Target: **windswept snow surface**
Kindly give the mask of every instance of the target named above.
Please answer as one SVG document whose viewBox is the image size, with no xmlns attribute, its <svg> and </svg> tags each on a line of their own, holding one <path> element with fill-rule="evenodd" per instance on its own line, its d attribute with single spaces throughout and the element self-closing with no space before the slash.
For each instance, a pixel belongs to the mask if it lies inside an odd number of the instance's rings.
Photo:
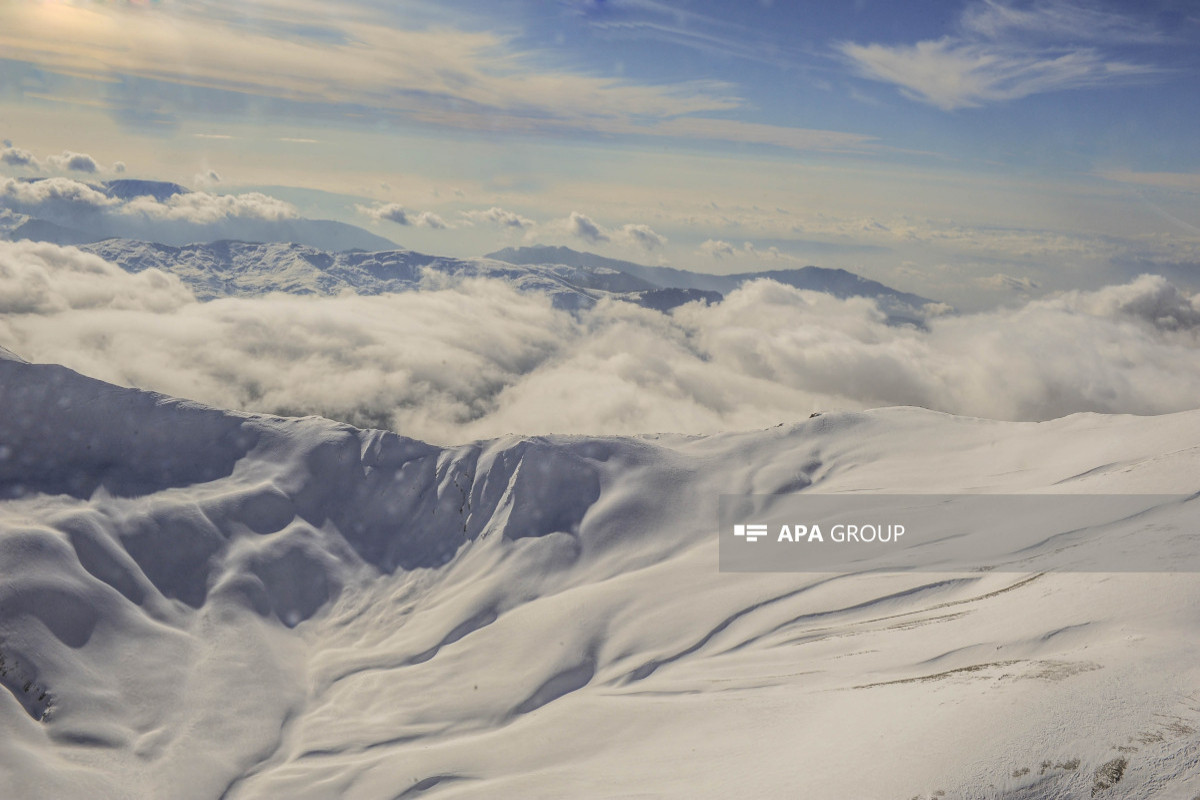
<svg viewBox="0 0 1200 800">
<path fill-rule="evenodd" d="M 703 437 L 513 438 L 445 448 L 314 418 L 290 419 L 233 413 L 94 381 L 63 368 L 4 357 L 0 366 L 0 797 L 326 798 L 799 797 L 809 798 L 1073 797 L 1193 798 L 1200 790 L 1200 577 L 1190 574 L 723 574 L 717 570 L 716 506 L 719 493 L 794 491 L 1192 493 L 1200 463 L 1200 411 L 1157 417 L 1078 415 L 1047 423 L 990 422 L 906 408 L 824 416 L 764 431 Z"/>
</svg>

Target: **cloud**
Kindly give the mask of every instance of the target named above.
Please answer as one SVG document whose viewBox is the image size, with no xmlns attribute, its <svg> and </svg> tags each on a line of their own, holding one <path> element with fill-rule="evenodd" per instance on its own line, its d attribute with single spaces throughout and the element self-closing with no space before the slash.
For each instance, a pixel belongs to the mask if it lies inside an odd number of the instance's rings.
<svg viewBox="0 0 1200 800">
<path fill-rule="evenodd" d="M 619 231 L 619 236 L 628 240 L 648 251 L 663 247 L 667 242 L 667 238 L 653 231 L 648 225 L 631 223 L 623 226 Z"/>
<path fill-rule="evenodd" d="M 96 174 L 101 168 L 94 158 L 87 154 L 65 151 L 61 154 L 51 156 L 46 159 L 46 164 L 55 169 L 66 172 L 80 172 L 90 174 Z"/>
<path fill-rule="evenodd" d="M 222 195 L 196 191 L 176 194 L 160 201 L 148 196 L 133 198 L 119 207 L 119 213 L 130 217 L 141 217 L 148 220 L 181 221 L 199 225 L 205 225 L 233 219 L 240 219 L 276 222 L 300 217 L 297 209 L 289 203 L 258 192 Z"/>
<path fill-rule="evenodd" d="M 389 221 L 404 226 L 410 225 L 438 230 L 450 227 L 443 218 L 432 212 L 410 212 L 399 203 L 389 203 L 372 207 L 359 205 L 355 208 L 361 213 L 375 221 Z"/>
<path fill-rule="evenodd" d="M 167 237 L 212 234 L 212 226 L 230 222 L 275 223 L 299 218 L 297 210 L 290 204 L 261 193 L 220 195 L 197 191 L 172 195 L 162 201 L 147 195 L 126 200 L 111 197 L 90 185 L 63 176 L 30 181 L 0 178 L 0 208 L 50 221 L 64 226 L 117 235 L 163 241 Z"/>
<path fill-rule="evenodd" d="M 0 162 L 9 166 L 38 172 L 79 173 L 94 175 L 105 171 L 98 161 L 88 154 L 65 150 L 60 154 L 52 155 L 40 160 L 30 151 L 15 147 L 10 142 L 0 152 Z M 121 173 L 127 168 L 124 162 L 118 161 L 113 164 L 110 172 Z"/>
<path fill-rule="evenodd" d="M 520 294 L 504 283 L 485 280 L 441 283 L 441 288 L 396 295 L 322 298 L 287 296 L 198 302 L 171 277 L 155 274 L 129 275 L 73 248 L 0 242 L 0 345 L 30 360 L 61 363 L 107 381 L 141 386 L 226 407 L 285 414 L 314 413 L 440 442 L 461 442 L 515 431 L 608 434 L 666 431 L 709 432 L 763 427 L 806 417 L 809 412 L 906 404 L 989 418 L 1042 420 L 1080 411 L 1151 414 L 1194 408 L 1200 392 L 1200 299 L 1153 275 L 1093 292 L 1072 292 L 988 313 L 933 316 L 922 330 L 889 326 L 873 302 L 800 291 L 771 281 L 752 282 L 713 305 L 689 304 L 667 315 L 611 300 L 579 313 L 556 310 L 542 294 Z"/>
<path fill-rule="evenodd" d="M 170 314 L 185 305 L 196 303 L 194 297 L 178 278 L 151 268 L 137 274 L 130 274 L 96 256 L 44 243 L 21 242 L 0 247 L 0 326 L 8 316 L 53 315 L 71 311 L 92 311 L 103 309 L 147 312 L 153 314 Z"/>
<path fill-rule="evenodd" d="M 193 177 L 194 185 L 203 186 L 209 186 L 217 184 L 221 182 L 221 175 L 214 170 L 210 169 L 204 172 L 198 173 Z"/>
<path fill-rule="evenodd" d="M 720 240 L 709 239 L 700 245 L 699 252 L 716 259 L 731 257 L 736 253 L 734 246 L 728 242 Z"/>
<path fill-rule="evenodd" d="M 1100 177 L 1121 183 L 1194 192 L 1200 192 L 1200 172 L 1138 172 L 1124 169 L 1104 171 L 1097 173 Z"/>
<path fill-rule="evenodd" d="M 1022 7 L 991 0 L 983 0 L 967 7 L 962 14 L 960 26 L 963 31 L 993 40 L 1000 39 L 1015 35 L 1045 39 L 1066 39 L 1076 41 L 1089 41 L 1154 44 L 1164 41 L 1165 37 L 1152 23 L 1102 9 L 1069 2 L 1055 2 L 1044 0 Z"/>
<path fill-rule="evenodd" d="M 740 250 L 730 243 L 722 240 L 710 239 L 701 244 L 697 252 L 715 259 L 731 258 L 740 253 L 751 258 L 762 261 L 783 261 L 797 263 L 803 263 L 801 259 L 783 252 L 776 246 L 769 246 L 763 249 L 750 241 L 745 241 Z"/>
<path fill-rule="evenodd" d="M 231 0 L 199 4 L 156 4 L 148 8 L 120 3 L 74 5 L 65 11 L 57 4 L 0 3 L 0 50 L 8 60 L 27 63 L 49 72 L 139 87 L 135 96 L 111 101 L 111 112 L 120 115 L 171 117 L 173 107 L 161 112 L 156 105 L 182 106 L 203 95 L 196 90 L 215 90 L 361 112 L 362 108 L 378 109 L 383 116 L 404 115 L 409 121 L 436 127 L 494 132 L 592 133 L 766 143 L 801 149 L 856 148 L 873 137 L 833 131 L 816 131 L 714 118 L 747 105 L 726 82 L 707 80 L 649 83 L 546 66 L 545 53 L 522 48 L 520 37 L 493 32 L 461 9 L 434 26 L 366 4 L 344 4 L 333 18 L 324 6 L 267 0 L 249 5 Z M 296 33 L 308 22 L 332 33 L 318 38 Z M 720 36 L 684 37 L 687 42 L 719 46 Z M 744 56 L 762 55 L 763 48 L 742 46 Z M 685 25 L 671 35 L 683 36 Z"/>
<path fill-rule="evenodd" d="M 1155 66 L 1120 60 L 1085 42 L 1100 42 L 1125 36 L 1147 41 L 1158 34 L 1144 23 L 1126 17 L 1059 2 L 1045 2 L 1023 9 L 988 0 L 968 7 L 961 18 L 958 33 L 937 39 L 897 45 L 841 43 L 836 47 L 861 77 L 896 85 L 905 96 L 948 110 L 1013 100 L 1040 93 L 1104 85 L 1122 85 L 1146 80 L 1162 71 Z"/>
<path fill-rule="evenodd" d="M 1006 290 L 1023 293 L 1030 293 L 1041 287 L 1039 283 L 1027 277 L 1016 277 L 1001 273 L 997 273 L 990 276 L 977 279 L 978 285 L 997 290 Z"/>
<path fill-rule="evenodd" d="M 419 213 L 414 219 L 412 223 L 420 227 L 426 227 L 437 230 L 446 229 L 450 226 L 442 217 L 432 212 L 427 211 Z"/>
<path fill-rule="evenodd" d="M 459 212 L 463 222 L 469 225 L 480 224 L 487 224 L 502 228 L 512 228 L 524 230 L 531 228 L 535 225 L 534 221 L 518 214 L 498 207 L 493 207 L 486 210 L 475 210 Z"/>
<path fill-rule="evenodd" d="M 572 235 L 592 243 L 605 242 L 610 240 L 610 236 L 588 217 L 578 212 L 572 211 L 566 222 L 568 232 Z"/>
<path fill-rule="evenodd" d="M 40 168 L 40 164 L 33 154 L 29 151 L 14 147 L 10 145 L 4 148 L 0 153 L 0 163 L 15 167 L 36 169 Z"/>
<path fill-rule="evenodd" d="M 374 207 L 357 206 L 358 211 L 376 221 L 387 221 L 406 226 L 410 224 L 408 213 L 402 205 L 395 203 L 390 203 Z"/>
<path fill-rule="evenodd" d="M 80 214 L 90 215 L 105 209 L 110 209 L 119 205 L 120 201 L 105 194 L 88 185 L 68 178 L 53 177 L 39 180 L 24 181 L 9 178 L 0 180 L 0 206 L 19 213 L 61 221 L 73 220 Z"/>
<path fill-rule="evenodd" d="M 551 224 L 551 229 L 557 229 L 570 236 L 581 239 L 591 244 L 611 242 L 638 247 L 648 252 L 661 247 L 669 241 L 644 223 L 628 223 L 611 230 L 603 227 L 587 216 L 574 210 L 567 218 Z"/>
<path fill-rule="evenodd" d="M 785 261 L 797 263 L 801 263 L 803 260 L 796 257 L 782 252 L 777 246 L 769 246 L 764 249 L 757 246 L 752 242 L 747 241 L 743 243 L 743 252 L 759 260 L 774 261 Z"/>
</svg>

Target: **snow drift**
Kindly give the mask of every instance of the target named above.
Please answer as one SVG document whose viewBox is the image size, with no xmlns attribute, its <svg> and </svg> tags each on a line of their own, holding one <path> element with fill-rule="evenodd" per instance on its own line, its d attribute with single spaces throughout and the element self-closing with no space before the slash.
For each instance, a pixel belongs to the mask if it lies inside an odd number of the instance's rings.
<svg viewBox="0 0 1200 800">
<path fill-rule="evenodd" d="M 67 369 L 0 356 L 0 597 L 0 792 L 9 797 L 331 798 L 793 795 L 811 797 L 1091 797 L 1193 796 L 1200 788 L 1194 640 L 1200 584 L 1193 575 L 932 574 L 740 575 L 716 571 L 715 504 L 720 492 L 974 491 L 1191 492 L 1200 451 L 1200 412 L 1153 418 L 1078 416 L 1043 424 L 987 422 L 910 409 L 829 415 L 756 433 L 634 438 L 522 437 L 445 447 L 314 418 L 291 419 L 229 412 L 87 379 Z"/>
</svg>

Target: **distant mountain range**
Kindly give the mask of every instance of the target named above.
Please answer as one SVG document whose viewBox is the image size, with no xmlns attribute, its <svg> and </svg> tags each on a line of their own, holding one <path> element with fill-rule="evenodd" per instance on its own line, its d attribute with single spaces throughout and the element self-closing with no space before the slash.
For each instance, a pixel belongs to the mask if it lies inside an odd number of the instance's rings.
<svg viewBox="0 0 1200 800">
<path fill-rule="evenodd" d="M 201 299 L 280 293 L 327 295 L 348 291 L 367 295 L 418 289 L 428 285 L 428 276 L 485 277 L 506 281 L 520 290 L 547 293 L 556 307 L 573 310 L 588 308 L 607 296 L 664 312 L 694 300 L 717 302 L 749 280 L 765 279 L 842 298 L 863 297 L 874 299 L 893 323 L 921 324 L 928 299 L 895 289 L 844 270 L 814 267 L 719 275 L 618 260 L 567 248 L 542 245 L 502 249 L 481 258 L 438 257 L 397 248 L 392 241 L 342 222 L 297 218 L 271 219 L 231 216 L 206 223 L 107 210 L 73 211 L 67 206 L 46 206 L 44 217 L 21 213 L 23 209 L 0 209 L 0 236 L 13 241 L 24 239 L 79 246 L 135 273 L 154 268 L 179 276 Z M 148 197 L 161 204 L 191 191 L 176 183 L 136 180 L 113 180 L 90 187 L 121 202 Z"/>
<path fill-rule="evenodd" d="M 177 275 L 203 300 L 227 296 L 253 296 L 276 292 L 296 294 L 331 295 L 350 290 L 362 296 L 419 289 L 440 276 L 459 278 L 483 277 L 503 280 L 521 291 L 546 293 L 557 308 L 575 310 L 590 307 L 606 296 L 663 311 L 693 300 L 719 301 L 721 294 L 702 290 L 659 287 L 635 276 L 605 268 L 591 268 L 562 265 L 515 265 L 487 258 L 460 259 L 432 256 L 405 250 L 332 252 L 300 244 L 226 241 L 179 246 L 119 239 L 106 240 L 80 246 L 134 274 L 152 268 Z"/>
<path fill-rule="evenodd" d="M 797 288 L 827 293 L 840 298 L 867 297 L 875 299 L 885 311 L 897 318 L 919 317 L 921 308 L 932 301 L 919 295 L 903 292 L 844 270 L 806 266 L 801 268 L 718 275 L 667 267 L 643 265 L 561 247 L 538 245 L 528 247 L 506 248 L 484 256 L 516 265 L 562 265 L 585 269 L 615 270 L 643 280 L 658 287 L 697 290 L 727 294 L 750 280 L 769 279 Z"/>
<path fill-rule="evenodd" d="M 331 251 L 358 249 L 375 251 L 395 249 L 395 242 L 353 225 L 336 221 L 300 218 L 268 219 L 232 216 L 214 220 L 192 221 L 184 218 L 148 219 L 136 214 L 110 213 L 65 204 L 32 214 L 8 212 L 0 222 L 0 238 L 15 241 L 25 239 L 50 242 L 63 245 L 76 245 L 116 238 L 147 240 L 175 246 L 226 239 L 259 242 L 290 242 Z M 187 187 L 168 182 L 124 179 L 88 185 L 93 189 L 115 199 L 126 201 L 149 196 L 161 204 L 176 195 L 192 193 Z"/>
</svg>

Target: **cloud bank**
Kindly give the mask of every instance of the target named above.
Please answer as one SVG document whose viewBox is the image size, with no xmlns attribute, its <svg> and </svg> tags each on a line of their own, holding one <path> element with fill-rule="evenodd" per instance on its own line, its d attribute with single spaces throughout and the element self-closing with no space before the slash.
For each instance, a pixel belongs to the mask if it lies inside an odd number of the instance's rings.
<svg viewBox="0 0 1200 800">
<path fill-rule="evenodd" d="M 172 221 L 203 225 L 235 219 L 274 221 L 299 218 L 299 213 L 291 204 L 258 192 L 224 195 L 198 191 L 176 194 L 161 200 L 147 195 L 124 200 L 110 196 L 88 184 L 62 177 L 53 177 L 39 180 L 25 181 L 9 178 L 0 179 L 0 207 L 68 226 L 93 223 L 97 215 L 105 215 L 112 221 Z"/>
<path fill-rule="evenodd" d="M 613 301 L 576 315 L 554 309 L 543 296 L 520 294 L 503 283 L 477 279 L 426 291 L 387 296 L 318 298 L 290 296 L 198 302 L 174 278 L 151 271 L 134 276 L 71 248 L 6 242 L 0 248 L 0 344 L 30 360 L 61 363 L 110 382 L 149 388 L 226 407 L 286 414 L 314 413 L 444 443 L 516 432 L 635 433 L 658 431 L 709 432 L 763 427 L 806 417 L 810 412 L 906 404 L 988 418 L 1041 420 L 1081 411 L 1152 414 L 1194 408 L 1200 395 L 1200 299 L 1153 275 L 1093 292 L 1066 293 L 1009 310 L 929 319 L 927 330 L 889 327 L 873 302 L 799 291 L 767 280 L 749 284 L 714 306 L 691 304 L 664 314 Z"/>
</svg>

